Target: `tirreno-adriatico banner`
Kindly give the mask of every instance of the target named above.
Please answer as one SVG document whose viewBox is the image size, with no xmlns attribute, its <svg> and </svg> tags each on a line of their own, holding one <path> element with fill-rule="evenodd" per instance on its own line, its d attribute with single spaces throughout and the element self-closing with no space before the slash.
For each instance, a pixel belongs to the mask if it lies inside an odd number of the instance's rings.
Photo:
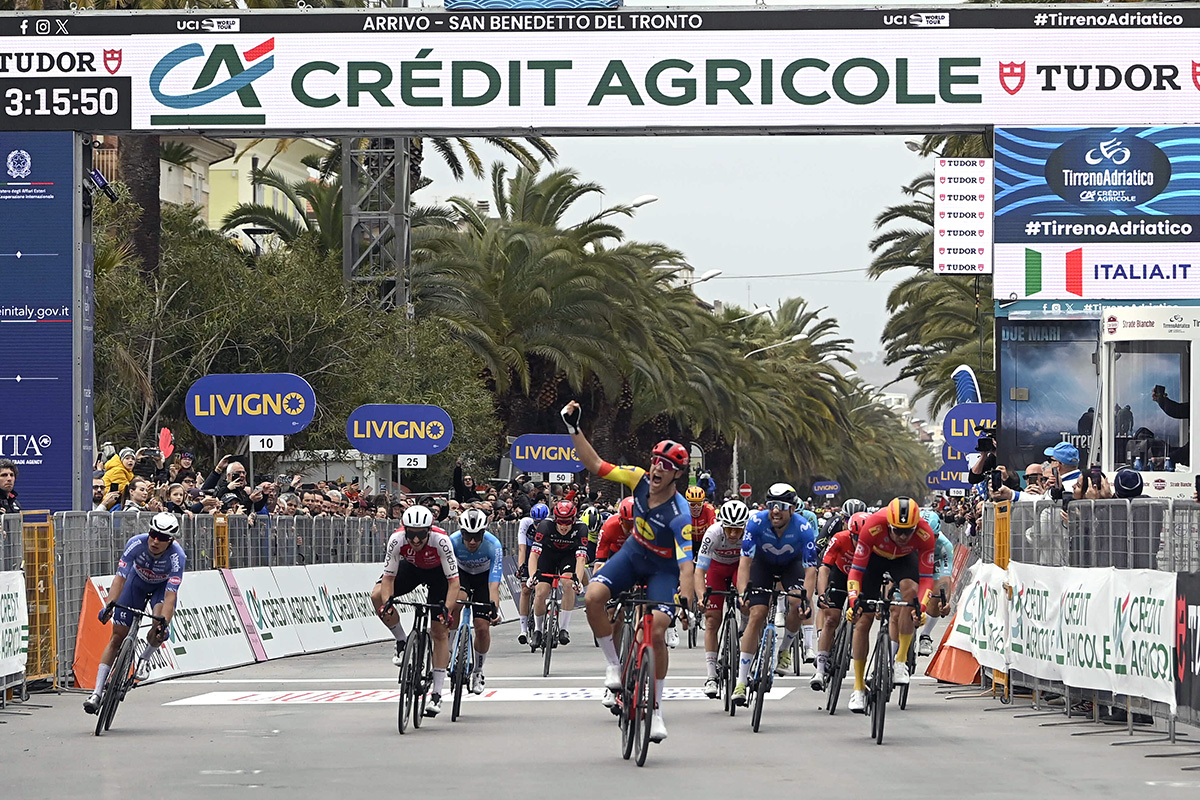
<svg viewBox="0 0 1200 800">
<path fill-rule="evenodd" d="M 0 102 L 6 127 L 29 130 L 160 131 L 414 133 L 776 132 L 811 129 L 971 129 L 986 125 L 1193 125 L 1200 116 L 1200 72 L 1195 61 L 1200 9 L 1139 4 L 1119 7 L 963 8 L 927 12 L 813 9 L 454 12 L 439 9 L 205 13 L 117 12 L 0 15 Z"/>
</svg>

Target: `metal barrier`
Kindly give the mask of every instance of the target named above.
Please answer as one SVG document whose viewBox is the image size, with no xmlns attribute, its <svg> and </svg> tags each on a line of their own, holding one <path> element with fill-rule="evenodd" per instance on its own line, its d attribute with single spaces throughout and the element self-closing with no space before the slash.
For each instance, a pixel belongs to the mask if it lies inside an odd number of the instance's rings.
<svg viewBox="0 0 1200 800">
<path fill-rule="evenodd" d="M 1083 567 L 1113 567 L 1123 569 L 1149 569 L 1170 572 L 1194 572 L 1200 570 L 1200 502 L 1154 498 L 1130 499 L 1073 500 L 1064 511 L 1061 503 L 1048 499 L 1010 503 L 1008 536 L 999 530 L 1001 542 L 997 540 L 997 517 L 994 503 L 984 503 L 979 540 L 983 560 L 998 564 L 999 550 L 1007 543 L 1011 560 L 1044 566 Z M 1146 713 L 1166 722 L 1173 735 L 1176 721 L 1200 728 L 1200 713 L 1182 704 L 1173 718 L 1166 704 L 1087 689 L 1072 688 L 1055 681 L 1040 680 L 1016 671 L 1007 675 L 1012 685 L 1040 693 L 1049 692 L 1066 696 L 1073 702 L 1090 701 L 1097 710 L 1101 706 L 1127 709 L 1131 713 Z"/>
<path fill-rule="evenodd" d="M 0 514 L 0 571 L 15 571 L 23 568 L 23 541 L 20 514 Z"/>
</svg>

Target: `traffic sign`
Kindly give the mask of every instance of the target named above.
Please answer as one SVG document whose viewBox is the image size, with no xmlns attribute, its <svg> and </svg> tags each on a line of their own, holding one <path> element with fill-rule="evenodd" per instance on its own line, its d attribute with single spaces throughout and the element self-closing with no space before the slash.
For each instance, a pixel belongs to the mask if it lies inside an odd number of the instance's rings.
<svg viewBox="0 0 1200 800">
<path fill-rule="evenodd" d="M 749 498 L 752 493 L 752 489 L 751 484 L 745 483 L 739 486 L 739 493 L 742 498 Z"/>
</svg>

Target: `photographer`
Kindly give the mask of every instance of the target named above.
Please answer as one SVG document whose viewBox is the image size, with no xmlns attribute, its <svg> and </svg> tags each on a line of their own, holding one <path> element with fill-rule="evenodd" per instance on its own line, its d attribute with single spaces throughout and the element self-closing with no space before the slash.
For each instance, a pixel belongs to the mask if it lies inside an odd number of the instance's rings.
<svg viewBox="0 0 1200 800">
<path fill-rule="evenodd" d="M 135 462 L 132 468 L 133 475 L 146 478 L 156 485 L 169 483 L 169 471 L 165 466 L 163 452 L 157 448 L 148 447 L 139 449 L 135 455 Z"/>
<path fill-rule="evenodd" d="M 1073 496 L 1076 483 L 1079 479 L 1081 474 L 1078 467 L 1079 451 L 1075 446 L 1065 442 L 1060 442 L 1054 446 L 1045 449 L 1044 454 L 1049 457 L 1049 476 L 1042 470 L 1044 481 L 1043 492 L 1060 501 L 1064 493 Z M 1026 491 L 1016 491 L 1007 486 L 1002 486 L 991 493 L 991 500 L 1035 501 L 1044 497 L 1042 493 Z"/>
</svg>

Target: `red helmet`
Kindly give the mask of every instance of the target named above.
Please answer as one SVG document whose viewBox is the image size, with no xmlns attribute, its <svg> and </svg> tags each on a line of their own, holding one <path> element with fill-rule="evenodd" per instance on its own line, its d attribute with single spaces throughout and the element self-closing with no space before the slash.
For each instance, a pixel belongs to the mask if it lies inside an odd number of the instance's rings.
<svg viewBox="0 0 1200 800">
<path fill-rule="evenodd" d="M 634 501 L 632 497 L 626 497 L 619 505 L 618 511 L 619 519 L 624 522 L 632 522 L 634 518 Z"/>
<path fill-rule="evenodd" d="M 857 512 L 851 516 L 847 526 L 852 536 L 858 536 L 862 531 L 869 514 L 865 512 Z"/>
<path fill-rule="evenodd" d="M 689 464 L 689 450 L 683 445 L 671 440 L 663 440 L 653 447 L 652 458 L 662 458 L 670 464 L 678 471 L 683 471 L 687 469 Z"/>
<path fill-rule="evenodd" d="M 553 515 L 556 523 L 567 524 L 574 523 L 577 517 L 577 510 L 575 506 L 571 501 L 565 500 L 556 503 L 553 508 Z"/>
</svg>

